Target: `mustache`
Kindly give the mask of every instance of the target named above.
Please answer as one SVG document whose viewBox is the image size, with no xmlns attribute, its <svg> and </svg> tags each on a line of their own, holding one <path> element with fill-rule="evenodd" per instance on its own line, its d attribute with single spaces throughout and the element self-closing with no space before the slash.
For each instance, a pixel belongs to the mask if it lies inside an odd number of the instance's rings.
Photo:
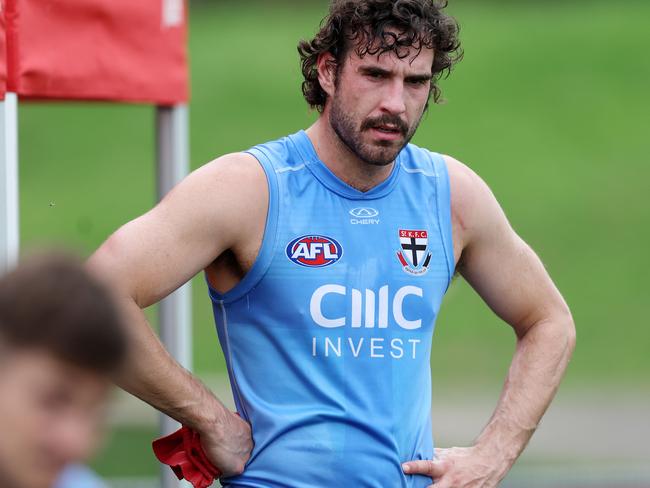
<svg viewBox="0 0 650 488">
<path fill-rule="evenodd" d="M 408 132 L 409 128 L 406 122 L 403 121 L 400 117 L 396 115 L 384 114 L 384 115 L 377 117 L 367 119 L 362 123 L 361 128 L 362 131 L 386 125 L 395 126 L 402 135 L 406 136 Z"/>
</svg>

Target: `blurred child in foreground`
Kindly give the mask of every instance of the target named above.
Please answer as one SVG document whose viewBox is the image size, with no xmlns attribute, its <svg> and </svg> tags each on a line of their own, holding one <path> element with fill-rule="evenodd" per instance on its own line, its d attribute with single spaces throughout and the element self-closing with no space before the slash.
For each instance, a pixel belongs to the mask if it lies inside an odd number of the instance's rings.
<svg viewBox="0 0 650 488">
<path fill-rule="evenodd" d="M 82 265 L 74 259 L 60 255 L 49 255 L 28 260 L 0 280 L 0 487 L 5 488 L 49 488 L 55 485 L 66 469 L 87 460 L 98 446 L 111 385 L 111 376 L 119 367 L 125 354 L 126 344 L 120 319 L 107 290 L 85 271 Z"/>
</svg>

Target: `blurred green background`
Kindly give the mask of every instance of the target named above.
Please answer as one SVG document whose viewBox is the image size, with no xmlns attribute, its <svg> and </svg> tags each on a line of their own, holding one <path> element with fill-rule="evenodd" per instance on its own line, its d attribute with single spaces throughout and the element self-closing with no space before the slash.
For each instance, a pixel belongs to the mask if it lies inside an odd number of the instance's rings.
<svg viewBox="0 0 650 488">
<path fill-rule="evenodd" d="M 432 106 L 413 142 L 465 161 L 489 183 L 517 231 L 540 255 L 572 309 L 578 330 L 578 345 L 562 389 L 577 391 L 611 388 L 648 391 L 650 367 L 650 334 L 646 277 L 649 269 L 650 221 L 648 155 L 650 151 L 648 80 L 650 76 L 650 3 L 642 1 L 504 2 L 452 1 L 449 11 L 460 21 L 465 58 L 442 85 L 446 104 Z M 20 191 L 22 248 L 26 250 L 62 243 L 89 255 L 118 226 L 148 210 L 154 202 L 154 111 L 152 107 L 99 104 L 38 104 L 20 105 Z M 191 100 L 191 159 L 193 169 L 218 156 L 297 131 L 315 120 L 301 96 L 296 41 L 312 36 L 327 8 L 327 2 L 203 2 L 192 3 L 190 15 Z M 500 387 L 513 351 L 514 337 L 460 278 L 447 294 L 437 325 L 432 354 L 435 387 Z M 96 467 L 105 475 L 153 474 L 157 468 L 146 447 L 155 427 L 119 428 Z M 196 278 L 193 290 L 195 369 L 205 378 L 225 373 L 202 277 Z"/>
</svg>

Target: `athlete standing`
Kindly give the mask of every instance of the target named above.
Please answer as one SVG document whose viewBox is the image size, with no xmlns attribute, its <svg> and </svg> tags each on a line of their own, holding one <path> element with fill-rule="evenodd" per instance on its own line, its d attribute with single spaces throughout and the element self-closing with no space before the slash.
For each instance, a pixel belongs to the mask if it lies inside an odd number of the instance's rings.
<svg viewBox="0 0 650 488">
<path fill-rule="evenodd" d="M 575 344 L 575 328 L 568 308 L 533 251 L 516 235 L 486 184 L 461 162 L 409 144 L 432 95 L 438 97 L 436 82 L 458 57 L 457 24 L 430 0 L 335 0 L 315 39 L 300 44 L 306 101 L 321 114 L 310 129 L 241 153 L 224 156 L 193 172 L 151 211 L 120 228 L 95 254 L 90 263 L 114 281 L 131 321 L 132 354 L 129 375 L 121 381 L 123 387 L 198 432 L 211 460 L 224 472 L 223 485 L 233 487 L 421 487 L 435 482 L 436 488 L 488 488 L 497 486 L 525 447 L 555 393 Z M 434 449 L 431 433 L 429 348 L 440 303 L 456 269 L 517 335 L 517 347 L 500 401 L 489 423 L 470 448 Z M 228 411 L 207 388 L 172 359 L 152 332 L 141 310 L 164 297 L 204 269 L 239 417 Z"/>
</svg>

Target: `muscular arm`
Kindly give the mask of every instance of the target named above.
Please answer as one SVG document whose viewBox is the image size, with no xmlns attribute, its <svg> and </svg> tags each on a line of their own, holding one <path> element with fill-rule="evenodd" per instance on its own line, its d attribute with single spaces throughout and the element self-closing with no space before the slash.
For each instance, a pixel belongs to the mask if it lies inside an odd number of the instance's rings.
<svg viewBox="0 0 650 488">
<path fill-rule="evenodd" d="M 513 230 L 489 188 L 477 175 L 456 160 L 447 157 L 452 193 L 452 215 L 456 253 L 461 250 L 458 270 L 495 313 L 513 328 L 517 338 L 516 350 L 497 406 L 489 422 L 470 449 L 456 448 L 436 451 L 441 463 L 429 463 L 426 467 L 428 474 L 441 480 L 435 488 L 494 487 L 503 478 L 529 441 L 556 392 L 575 345 L 575 329 L 569 309 L 535 253 Z"/>
<path fill-rule="evenodd" d="M 178 364 L 164 348 L 148 323 L 142 309 L 161 300 L 206 267 L 224 251 L 235 247 L 242 236 L 254 234 L 265 221 L 268 196 L 264 172 L 251 155 L 236 154 L 223 157 L 198 169 L 177 186 L 152 210 L 120 228 L 90 257 L 89 266 L 97 274 L 107 280 L 118 296 L 130 335 L 130 352 L 127 364 L 118 378 L 118 385 L 179 421 L 199 431 L 213 461 L 225 474 L 241 472 L 250 447 L 250 433 L 201 382 Z"/>
<path fill-rule="evenodd" d="M 456 173 L 464 172 L 456 178 L 458 190 L 453 198 L 461 199 L 463 186 L 472 186 L 474 198 L 465 214 L 469 216 L 466 232 L 466 244 L 461 255 L 460 272 L 496 314 L 512 327 L 517 337 L 516 349 L 497 408 L 488 424 L 477 440 L 477 444 L 494 453 L 498 452 L 512 464 L 529 440 L 556 392 L 575 344 L 575 330 L 569 309 L 535 253 L 511 228 L 503 212 L 485 183 L 458 162 L 451 160 L 448 165 L 456 168 Z"/>
</svg>

